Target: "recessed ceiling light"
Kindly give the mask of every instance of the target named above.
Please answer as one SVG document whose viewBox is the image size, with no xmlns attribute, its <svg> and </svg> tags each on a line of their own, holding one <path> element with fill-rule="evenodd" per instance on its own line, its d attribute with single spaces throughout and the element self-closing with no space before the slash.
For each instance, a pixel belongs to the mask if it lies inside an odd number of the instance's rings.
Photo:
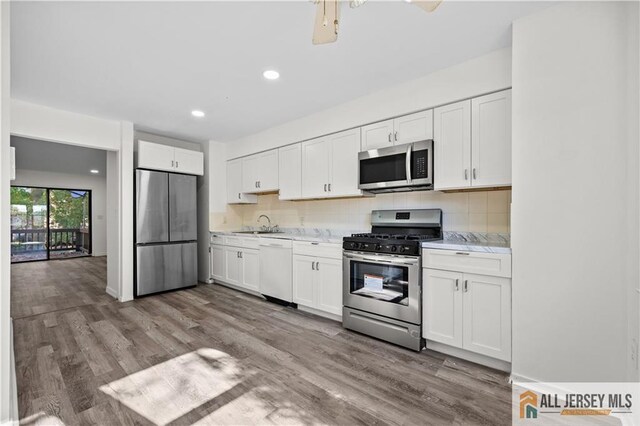
<svg viewBox="0 0 640 426">
<path fill-rule="evenodd" d="M 99 172 L 100 171 L 96 169 L 92 169 L 91 168 L 90 173 L 94 174 L 98 174 Z"/>
<path fill-rule="evenodd" d="M 200 118 L 205 116 L 205 113 L 202 111 L 198 110 L 194 110 L 190 113 L 195 117 L 196 117 Z"/>
<path fill-rule="evenodd" d="M 274 80 L 278 79 L 280 75 L 278 71 L 272 70 L 267 70 L 263 72 L 264 79 L 265 78 L 269 80 Z"/>
</svg>

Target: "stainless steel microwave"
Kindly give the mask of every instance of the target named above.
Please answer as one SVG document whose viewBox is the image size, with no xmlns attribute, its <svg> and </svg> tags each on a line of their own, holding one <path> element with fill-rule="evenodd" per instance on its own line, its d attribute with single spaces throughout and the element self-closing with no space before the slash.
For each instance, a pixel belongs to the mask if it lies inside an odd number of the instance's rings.
<svg viewBox="0 0 640 426">
<path fill-rule="evenodd" d="M 433 189 L 433 139 L 424 141 L 367 151 L 359 152 L 359 189 L 375 193 L 408 191 Z"/>
</svg>

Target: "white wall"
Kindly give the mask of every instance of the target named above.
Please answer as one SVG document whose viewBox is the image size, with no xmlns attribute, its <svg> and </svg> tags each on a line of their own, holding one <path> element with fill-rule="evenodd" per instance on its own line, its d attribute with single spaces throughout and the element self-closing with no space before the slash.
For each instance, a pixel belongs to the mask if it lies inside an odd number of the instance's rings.
<svg viewBox="0 0 640 426">
<path fill-rule="evenodd" d="M 228 144 L 227 158 L 230 159 L 343 130 L 433 107 L 511 87 L 511 48 L 505 48 L 446 69 L 429 74 L 424 77 L 384 89 L 325 110 L 243 138 Z"/>
<path fill-rule="evenodd" d="M 106 186 L 107 210 L 106 215 L 107 223 L 107 235 L 106 242 L 108 254 L 114 254 L 117 256 L 119 252 L 120 236 L 117 232 L 108 232 L 110 230 L 119 229 L 120 225 L 120 217 L 119 213 L 121 209 L 120 205 L 119 190 L 119 153 L 115 151 L 108 151 L 106 158 Z M 118 261 L 110 261 L 107 257 L 107 286 L 106 290 L 108 294 L 115 298 L 119 298 L 119 277 L 121 273 L 121 263 Z"/>
<path fill-rule="evenodd" d="M 1 2 L 0 7 L 0 243 L 0 297 L 0 424 L 9 423 L 17 419 L 17 414 L 14 410 L 17 403 L 15 388 L 12 384 L 13 367 L 12 356 L 13 346 L 11 336 L 10 301 L 10 247 L 8 243 L 10 239 L 10 160 L 9 152 L 10 142 L 10 28 L 10 2 Z"/>
<path fill-rule="evenodd" d="M 82 114 L 52 108 L 15 99 L 11 100 L 11 134 L 46 141 L 54 141 L 100 149 L 111 150 L 120 150 L 121 125 L 119 121 L 107 120 Z"/>
<path fill-rule="evenodd" d="M 107 256 L 107 246 L 106 237 L 107 233 L 106 190 L 106 178 L 104 175 L 100 176 L 46 172 L 32 170 L 16 169 L 16 178 L 11 185 L 49 187 L 55 188 L 78 189 L 87 189 L 92 191 L 92 209 L 91 213 L 92 233 L 92 252 L 93 256 Z"/>
<path fill-rule="evenodd" d="M 513 29 L 513 193 L 512 216 L 513 282 L 513 376 L 543 381 L 623 381 L 637 378 L 635 367 L 630 372 L 629 323 L 637 327 L 638 313 L 632 311 L 637 302 L 638 271 L 639 248 L 638 217 L 639 180 L 638 175 L 638 3 L 569 2 L 555 6 L 515 22 Z M 627 304 L 629 296 L 636 300 Z"/>
<path fill-rule="evenodd" d="M 209 185 L 209 229 L 212 231 L 228 225 L 227 217 L 226 172 L 227 144 L 213 141 L 209 141 L 208 161 Z"/>
</svg>

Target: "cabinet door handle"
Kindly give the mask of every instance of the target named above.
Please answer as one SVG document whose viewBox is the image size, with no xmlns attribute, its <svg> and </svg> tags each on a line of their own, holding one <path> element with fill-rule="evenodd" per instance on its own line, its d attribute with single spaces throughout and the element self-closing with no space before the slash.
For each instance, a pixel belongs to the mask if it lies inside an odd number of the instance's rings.
<svg viewBox="0 0 640 426">
<path fill-rule="evenodd" d="M 464 172 L 464 179 L 467 180 L 468 180 L 468 169 L 465 169 Z"/>
<path fill-rule="evenodd" d="M 394 141 L 396 141 L 397 143 L 398 139 L 398 133 L 397 130 L 394 134 Z"/>
<path fill-rule="evenodd" d="M 455 291 L 459 291 L 459 279 L 456 279 L 455 282 Z"/>
<path fill-rule="evenodd" d="M 312 261 L 311 267 L 312 265 L 312 270 L 315 270 L 315 262 Z"/>
<path fill-rule="evenodd" d="M 179 164 L 177 160 L 175 164 L 176 166 L 177 169 L 179 166 Z"/>
<path fill-rule="evenodd" d="M 242 260 L 243 256 L 243 252 L 240 252 L 240 257 Z"/>
<path fill-rule="evenodd" d="M 465 293 L 468 292 L 468 280 L 465 280 L 464 283 L 464 291 Z"/>
<path fill-rule="evenodd" d="M 316 264 L 316 271 L 319 271 L 319 262 L 315 262 Z"/>
<path fill-rule="evenodd" d="M 261 188 L 261 183 L 262 182 L 258 181 L 258 188 Z"/>
<path fill-rule="evenodd" d="M 174 160 L 172 160 L 171 162 L 171 166 L 173 169 L 174 165 Z"/>
<path fill-rule="evenodd" d="M 393 141 L 391 140 L 392 136 L 392 133 L 389 133 L 388 136 L 388 142 L 389 142 Z"/>
<path fill-rule="evenodd" d="M 241 199 L 241 193 L 238 193 L 238 199 Z"/>
<path fill-rule="evenodd" d="M 474 181 L 475 180 L 477 179 L 476 172 L 476 168 L 473 168 L 472 172 L 473 176 Z"/>
<path fill-rule="evenodd" d="M 324 192 L 327 192 L 327 184 L 324 184 Z"/>
<path fill-rule="evenodd" d="M 331 192 L 331 183 L 329 183 L 328 186 L 328 191 Z"/>
</svg>

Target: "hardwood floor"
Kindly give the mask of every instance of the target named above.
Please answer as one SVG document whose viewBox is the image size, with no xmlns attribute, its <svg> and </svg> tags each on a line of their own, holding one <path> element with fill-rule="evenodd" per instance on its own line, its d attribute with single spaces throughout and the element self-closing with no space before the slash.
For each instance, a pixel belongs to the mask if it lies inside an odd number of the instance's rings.
<svg viewBox="0 0 640 426">
<path fill-rule="evenodd" d="M 187 290 L 120 303 L 105 294 L 106 258 L 77 259 L 12 265 L 12 299 L 20 415 L 22 424 L 134 424 L 139 425 L 162 424 L 369 424 L 511 424 L 511 393 L 506 374 L 431 351 L 416 353 L 343 329 L 339 323 L 273 304 L 217 285 L 203 285 Z"/>
</svg>

